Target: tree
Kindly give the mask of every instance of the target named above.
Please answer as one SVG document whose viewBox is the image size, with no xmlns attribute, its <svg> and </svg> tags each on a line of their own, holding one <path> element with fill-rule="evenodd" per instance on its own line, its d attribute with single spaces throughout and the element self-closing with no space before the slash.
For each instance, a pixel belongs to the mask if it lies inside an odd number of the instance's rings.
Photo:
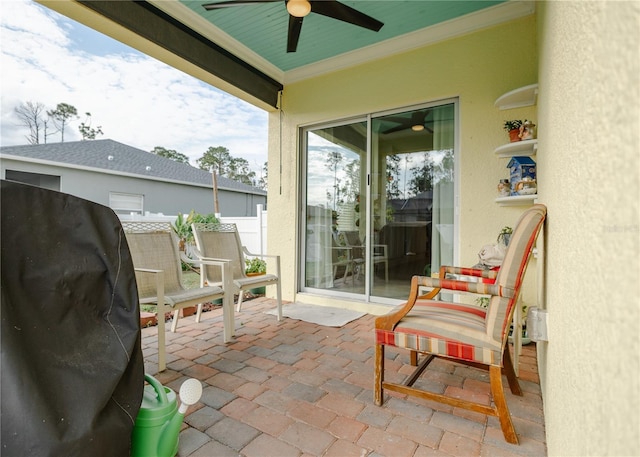
<svg viewBox="0 0 640 457">
<path fill-rule="evenodd" d="M 174 150 L 163 148 L 165 147 L 157 146 L 151 151 L 151 153 L 161 157 L 164 157 L 175 161 L 181 163 L 189 164 L 189 158 L 185 155 Z"/>
<path fill-rule="evenodd" d="M 267 190 L 268 186 L 268 162 L 264 162 L 262 173 L 259 180 L 258 179 L 257 185 L 260 189 Z"/>
<path fill-rule="evenodd" d="M 208 149 L 201 158 L 196 160 L 196 162 L 199 168 L 211 172 L 215 172 L 219 175 L 227 175 L 230 168 L 229 168 L 232 158 L 227 148 L 222 146 L 210 147 Z"/>
<path fill-rule="evenodd" d="M 441 161 L 434 165 L 434 184 L 440 182 L 454 182 L 454 155 L 452 149 L 447 149 L 449 150 L 444 150 L 444 155 Z"/>
<path fill-rule="evenodd" d="M 342 154 L 337 151 L 330 151 L 327 155 L 326 163 L 326 167 L 333 172 L 334 176 L 333 195 L 333 207 L 334 211 L 337 207 L 337 204 L 339 200 L 339 194 L 340 190 L 339 187 L 340 181 L 337 177 L 337 173 L 338 165 L 342 162 L 343 158 Z M 328 191 L 327 194 L 328 200 L 330 200 L 330 195 Z"/>
<path fill-rule="evenodd" d="M 91 128 L 91 113 L 87 112 L 85 113 L 86 117 L 85 122 L 82 122 L 79 127 L 79 130 L 82 136 L 82 140 L 94 140 L 98 134 L 103 135 L 103 132 L 100 125 L 95 128 Z"/>
<path fill-rule="evenodd" d="M 29 134 L 25 136 L 29 144 L 40 144 L 40 130 L 44 127 L 45 121 L 42 116 L 45 111 L 45 105 L 39 102 L 35 103 L 36 102 L 27 101 L 29 102 L 23 103 L 14 109 L 17 116 L 20 121 L 20 126 L 23 126 L 29 129 Z"/>
<path fill-rule="evenodd" d="M 214 210 L 216 214 L 219 213 L 218 191 L 217 180 L 217 176 L 227 171 L 231 158 L 228 149 L 219 145 L 218 147 L 209 147 L 202 157 L 196 161 L 200 169 L 206 170 L 212 173 L 214 204 Z"/>
<path fill-rule="evenodd" d="M 224 176 L 235 181 L 243 183 L 251 186 L 255 185 L 255 172 L 250 170 L 248 161 L 243 158 L 233 158 L 226 147 L 220 146 L 216 147 L 209 147 L 202 157 L 195 161 L 200 169 L 206 170 L 212 173 L 215 210 L 218 213 L 217 192 L 217 176 Z"/>
<path fill-rule="evenodd" d="M 253 186 L 256 174 L 249 168 L 249 164 L 247 160 L 243 158 L 231 158 L 229 165 L 229 170 L 227 174 L 227 177 L 235 181 L 241 182 L 245 184 Z"/>
<path fill-rule="evenodd" d="M 346 182 L 343 188 L 343 195 L 347 196 L 348 201 L 357 201 L 360 191 L 360 160 L 352 160 L 347 163 L 345 167 L 346 177 Z"/>
<path fill-rule="evenodd" d="M 391 200 L 399 198 L 401 194 L 399 187 L 400 177 L 400 165 L 401 157 L 397 154 L 393 154 L 386 157 L 386 175 L 387 179 L 386 192 L 386 199 Z"/>
<path fill-rule="evenodd" d="M 64 133 L 66 126 L 71 119 L 77 118 L 77 109 L 72 105 L 64 103 L 59 103 L 54 110 L 47 111 L 48 116 L 52 119 L 55 126 L 61 133 L 61 142 L 64 142 Z"/>
<path fill-rule="evenodd" d="M 434 166 L 433 159 L 428 152 L 423 152 L 423 159 L 419 165 L 411 168 L 413 177 L 408 182 L 410 191 L 410 195 L 416 195 L 433 189 L 434 171 Z"/>
</svg>

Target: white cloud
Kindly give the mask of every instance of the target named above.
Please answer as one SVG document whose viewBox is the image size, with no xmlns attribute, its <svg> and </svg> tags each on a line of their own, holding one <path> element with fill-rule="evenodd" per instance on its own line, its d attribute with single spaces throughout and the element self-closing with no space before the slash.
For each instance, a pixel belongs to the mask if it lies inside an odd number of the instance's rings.
<svg viewBox="0 0 640 457">
<path fill-rule="evenodd" d="M 27 101 L 42 102 L 49 110 L 62 102 L 76 106 L 81 117 L 65 131 L 65 141 L 81 140 L 78 128 L 79 122 L 84 121 L 84 112 L 92 113 L 92 126 L 101 126 L 105 134 L 98 138 L 108 138 L 148 151 L 158 146 L 176 150 L 190 157 L 192 164 L 210 147 L 225 146 L 233 157 L 244 157 L 257 172 L 267 159 L 267 113 L 132 49 L 116 46 L 113 53 L 91 54 L 73 44 L 73 31 L 78 25 L 38 4 L 22 1 L 3 1 L 1 22 L 0 63 L 2 67 L 1 88 L 1 145 L 26 144 L 26 129 L 19 124 L 14 112 L 15 107 Z M 60 141 L 57 135 L 48 141 Z"/>
</svg>

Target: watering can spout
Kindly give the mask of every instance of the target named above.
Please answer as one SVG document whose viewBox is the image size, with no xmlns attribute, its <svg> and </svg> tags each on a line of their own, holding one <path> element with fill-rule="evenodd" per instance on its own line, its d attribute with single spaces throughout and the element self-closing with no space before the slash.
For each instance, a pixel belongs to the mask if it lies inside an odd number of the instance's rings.
<svg viewBox="0 0 640 457">
<path fill-rule="evenodd" d="M 176 454 L 178 447 L 178 439 L 181 426 L 184 418 L 184 414 L 177 412 L 170 421 L 166 423 L 162 430 L 158 444 L 157 451 L 157 456 L 173 456 Z"/>
</svg>

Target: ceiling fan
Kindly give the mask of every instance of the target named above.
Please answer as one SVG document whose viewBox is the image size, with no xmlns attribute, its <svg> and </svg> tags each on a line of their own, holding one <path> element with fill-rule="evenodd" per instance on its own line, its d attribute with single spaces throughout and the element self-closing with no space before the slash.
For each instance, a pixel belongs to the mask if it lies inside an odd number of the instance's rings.
<svg viewBox="0 0 640 457">
<path fill-rule="evenodd" d="M 429 133 L 433 133 L 433 129 L 426 125 L 426 123 L 433 123 L 433 120 L 427 122 L 427 117 L 431 114 L 432 110 L 427 109 L 427 110 L 416 111 L 412 112 L 410 118 L 401 116 L 385 116 L 382 120 L 397 123 L 400 125 L 392 127 L 382 132 L 383 134 L 387 134 L 409 129 L 418 132 L 426 129 Z"/>
<path fill-rule="evenodd" d="M 287 45 L 287 52 L 296 52 L 304 17 L 310 13 L 315 13 L 374 31 L 379 31 L 384 24 L 377 20 L 336 0 L 284 0 L 289 15 L 289 19 Z M 203 7 L 207 10 L 211 10 L 255 4 L 278 2 L 283 0 L 228 0 L 215 3 L 204 4 Z"/>
</svg>

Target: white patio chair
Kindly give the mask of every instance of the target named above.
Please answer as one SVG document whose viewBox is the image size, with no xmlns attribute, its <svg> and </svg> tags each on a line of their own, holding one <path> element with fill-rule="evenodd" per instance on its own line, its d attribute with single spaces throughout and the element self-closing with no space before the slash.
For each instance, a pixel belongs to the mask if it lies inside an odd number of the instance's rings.
<svg viewBox="0 0 640 457">
<path fill-rule="evenodd" d="M 224 259 L 228 259 L 230 263 L 232 280 L 231 285 L 233 293 L 238 293 L 237 311 L 240 312 L 245 291 L 255 288 L 272 285 L 276 285 L 277 301 L 277 321 L 282 320 L 282 306 L 280 276 L 280 256 L 276 255 L 257 254 L 249 252 L 242 244 L 235 224 L 227 223 L 194 223 L 192 229 L 197 247 L 196 254 L 202 262 L 206 262 Z M 266 259 L 273 259 L 275 263 L 275 274 L 269 273 L 257 276 L 247 276 L 245 272 L 245 255 Z M 201 284 L 217 285 L 221 283 L 220 270 L 204 265 L 201 272 Z M 232 312 L 229 318 L 232 319 L 229 323 L 231 329 L 235 329 Z"/>
<path fill-rule="evenodd" d="M 365 262 L 364 258 L 365 256 L 365 241 L 360 241 L 360 236 L 358 231 L 343 231 L 344 237 L 348 246 L 353 249 L 353 254 L 358 270 Z M 373 247 L 373 251 L 371 261 L 374 268 L 380 263 L 384 264 L 385 281 L 388 282 L 388 264 L 387 245 L 379 244 L 375 244 Z M 356 278 L 359 272 L 360 271 L 356 271 Z"/>
<path fill-rule="evenodd" d="M 168 222 L 122 222 L 134 267 L 140 304 L 153 304 L 157 307 L 158 325 L 158 370 L 163 371 L 166 367 L 165 344 L 165 312 L 173 311 L 172 333 L 176 331 L 181 309 L 198 304 L 196 322 L 201 322 L 202 304 L 219 299 L 223 299 L 223 316 L 233 312 L 230 292 L 230 262 L 221 261 L 195 262 L 180 255 L 178 248 L 178 240 Z M 185 288 L 182 281 L 182 269 L 181 260 L 193 263 L 205 263 L 211 268 L 217 268 L 221 273 L 221 280 L 218 286 Z M 224 331 L 224 341 L 230 340 L 230 330 L 225 324 Z"/>
</svg>

